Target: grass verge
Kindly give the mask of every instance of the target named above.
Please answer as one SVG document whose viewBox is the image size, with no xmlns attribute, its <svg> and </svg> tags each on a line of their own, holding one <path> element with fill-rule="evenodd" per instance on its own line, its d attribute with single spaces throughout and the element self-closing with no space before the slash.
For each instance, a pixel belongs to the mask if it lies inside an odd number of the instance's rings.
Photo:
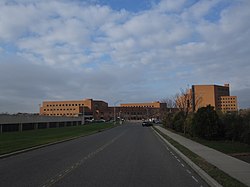
<svg viewBox="0 0 250 187">
<path fill-rule="evenodd" d="M 209 147 L 217 150 L 226 154 L 244 153 L 250 153 L 250 146 L 246 144 L 238 142 L 226 141 L 221 140 L 219 141 L 211 141 L 205 140 L 198 138 L 189 138 L 199 143 Z"/>
<path fill-rule="evenodd" d="M 209 163 L 201 157 L 197 155 L 171 138 L 154 127 L 155 130 L 160 134 L 170 143 L 180 151 L 186 156 L 193 162 L 203 170 L 209 175 L 213 178 L 220 184 L 223 186 L 228 187 L 246 187 L 246 185 L 235 179 L 230 176 L 213 165 Z"/>
<path fill-rule="evenodd" d="M 167 128 L 167 130 L 180 135 L 197 142 L 201 144 L 209 147 L 229 155 L 234 154 L 246 153 L 250 153 L 250 145 L 243 143 L 234 141 L 224 140 L 207 140 L 196 137 L 191 137 L 190 135 L 174 131 L 174 130 Z"/>
<path fill-rule="evenodd" d="M 110 123 L 106 123 L 104 124 L 95 124 L 79 126 L 73 126 L 69 127 L 57 128 L 44 129 L 27 131 L 19 132 L 12 132 L 0 134 L 0 155 L 1 155 L 21 150 L 37 146 L 55 142 L 64 140 L 76 137 L 84 136 L 99 132 L 104 130 L 110 128 L 114 127 L 114 125 Z"/>
</svg>

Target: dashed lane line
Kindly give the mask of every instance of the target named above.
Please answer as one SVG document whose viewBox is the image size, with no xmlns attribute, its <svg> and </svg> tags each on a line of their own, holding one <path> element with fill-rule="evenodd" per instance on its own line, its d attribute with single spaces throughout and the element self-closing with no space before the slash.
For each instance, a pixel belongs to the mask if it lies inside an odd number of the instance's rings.
<svg viewBox="0 0 250 187">
<path fill-rule="evenodd" d="M 62 171 L 50 179 L 45 182 L 45 183 L 40 186 L 42 187 L 49 187 L 56 183 L 57 182 L 62 179 L 67 175 L 80 166 L 86 162 L 87 160 L 92 158 L 100 152 L 104 150 L 106 148 L 112 144 L 124 134 L 125 134 L 126 131 L 123 132 L 114 138 L 110 141 L 103 145 L 99 148 L 89 154 L 79 161 L 75 163 L 66 169 Z"/>
<path fill-rule="evenodd" d="M 194 180 L 198 183 L 200 182 L 193 176 L 192 175 L 193 180 Z"/>
<path fill-rule="evenodd" d="M 166 144 L 162 141 L 164 145 L 164 146 L 169 152 L 171 155 L 172 153 L 173 158 L 174 156 L 175 158 L 180 164 L 184 169 L 185 167 L 185 165 L 181 162 L 180 158 L 179 160 L 178 158 L 171 150 L 167 145 L 165 145 Z M 193 176 L 191 171 L 188 169 L 186 169 L 186 172 L 191 176 L 189 177 L 193 177 L 192 178 L 196 183 L 200 184 L 200 187 L 203 187 L 202 184 L 199 183 L 198 179 L 197 179 Z M 157 133 L 156 130 L 155 133 Z"/>
<path fill-rule="evenodd" d="M 191 171 L 187 169 L 186 170 L 190 175 L 191 173 Z"/>
</svg>

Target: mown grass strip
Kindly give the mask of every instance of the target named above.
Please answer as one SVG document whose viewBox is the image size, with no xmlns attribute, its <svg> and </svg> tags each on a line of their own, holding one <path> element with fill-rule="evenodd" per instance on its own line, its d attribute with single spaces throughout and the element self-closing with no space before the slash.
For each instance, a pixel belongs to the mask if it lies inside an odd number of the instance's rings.
<svg viewBox="0 0 250 187">
<path fill-rule="evenodd" d="M 75 126 L 59 128 L 54 128 L 46 129 L 34 130 L 19 132 L 12 132 L 0 134 L 0 155 L 1 155 L 33 147 L 42 145 L 55 142 L 64 140 L 76 137 L 89 135 L 98 132 L 102 131 L 102 130 L 114 127 L 114 125 L 110 123 L 106 123 L 104 124 L 93 124 L 89 125 Z"/>
<path fill-rule="evenodd" d="M 223 153 L 231 155 L 234 154 L 246 153 L 250 153 L 250 145 L 243 143 L 235 141 L 223 140 L 206 140 L 201 138 L 195 137 L 190 136 L 189 134 L 185 134 L 180 132 L 178 132 L 170 128 L 165 128 L 168 130 L 174 133 L 185 137 L 201 144 L 209 147 L 219 151 Z"/>
<path fill-rule="evenodd" d="M 228 187 L 247 187 L 246 185 L 235 179 L 230 176 L 215 166 L 209 163 L 201 157 L 197 155 L 171 138 L 165 134 L 161 132 L 161 131 L 154 127 L 155 130 L 160 134 L 170 143 L 180 151 L 191 160 L 198 166 L 203 170 L 209 175 L 213 178 L 220 184 L 223 186 Z"/>
</svg>

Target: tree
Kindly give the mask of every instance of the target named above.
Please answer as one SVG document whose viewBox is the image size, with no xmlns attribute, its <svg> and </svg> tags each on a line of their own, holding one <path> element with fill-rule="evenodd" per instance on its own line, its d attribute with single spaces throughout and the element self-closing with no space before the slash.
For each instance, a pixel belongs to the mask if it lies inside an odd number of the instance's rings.
<svg viewBox="0 0 250 187">
<path fill-rule="evenodd" d="M 184 129 L 184 134 L 188 134 L 192 136 L 193 136 L 192 128 L 194 117 L 194 113 L 189 113 L 187 117 L 186 118 L 185 122 L 184 123 L 184 128 L 183 131 Z"/>
<path fill-rule="evenodd" d="M 184 89 L 180 89 L 180 93 L 177 93 L 175 96 L 175 101 L 176 105 L 179 110 L 184 112 L 185 113 L 185 117 L 187 117 L 190 112 L 194 112 L 193 109 L 200 104 L 201 100 L 201 97 L 193 96 L 192 90 L 188 88 Z"/>
<path fill-rule="evenodd" d="M 185 115 L 183 111 L 178 111 L 180 112 L 175 113 L 173 117 L 172 124 L 173 122 L 173 129 L 179 132 L 184 132 L 184 131 Z"/>
<path fill-rule="evenodd" d="M 209 139 L 209 140 L 217 138 L 221 135 L 222 131 L 222 126 L 219 118 L 213 106 L 209 105 L 206 107 L 202 107 L 198 109 L 197 113 L 194 114 L 193 125 L 193 131 L 195 135 L 202 138 Z"/>
<path fill-rule="evenodd" d="M 191 95 L 189 89 L 183 90 L 182 88 L 179 94 L 178 92 L 175 96 L 175 101 L 177 108 L 181 111 L 183 111 L 185 116 L 189 115 L 188 114 L 191 110 L 191 105 L 190 105 L 192 101 L 191 100 Z"/>
<path fill-rule="evenodd" d="M 167 111 L 172 112 L 171 109 L 176 108 L 176 106 L 175 97 L 168 97 L 166 98 L 161 100 L 161 103 L 166 103 L 166 108 L 170 110 Z"/>
<path fill-rule="evenodd" d="M 173 129 L 173 113 L 169 112 L 166 112 L 164 115 L 163 120 L 163 124 L 165 127 Z"/>
<path fill-rule="evenodd" d="M 239 115 L 236 113 L 224 113 L 226 114 L 221 114 L 221 119 L 224 126 L 225 134 L 225 138 L 230 140 L 233 141 L 239 141 L 242 133 L 244 129 L 243 128 L 243 118 Z"/>
</svg>

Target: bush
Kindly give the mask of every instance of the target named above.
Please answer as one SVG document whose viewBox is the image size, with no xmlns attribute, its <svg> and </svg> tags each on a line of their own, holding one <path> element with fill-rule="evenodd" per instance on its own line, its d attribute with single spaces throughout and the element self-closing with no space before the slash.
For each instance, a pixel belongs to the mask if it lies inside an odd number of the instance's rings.
<svg viewBox="0 0 250 187">
<path fill-rule="evenodd" d="M 173 122 L 173 129 L 177 131 L 178 132 L 184 132 L 184 126 L 185 120 L 186 116 L 185 118 L 185 113 L 182 111 L 180 111 L 174 114 L 172 124 Z"/>
<path fill-rule="evenodd" d="M 171 129 L 173 128 L 172 122 L 173 118 L 173 114 L 169 112 L 167 112 L 164 116 L 163 121 L 163 125 L 168 128 L 172 128 Z"/>
<path fill-rule="evenodd" d="M 243 143 L 246 143 L 250 145 L 250 109 L 244 110 L 240 110 L 239 112 L 231 113 L 224 113 L 220 111 L 216 112 L 212 106 L 208 105 L 207 107 L 203 107 L 199 109 L 196 113 L 189 113 L 187 117 L 184 112 L 180 111 L 175 113 L 166 113 L 163 120 L 163 125 L 168 128 L 172 129 L 179 132 L 183 132 L 192 136 L 197 136 L 202 138 L 211 140 L 214 139 L 225 139 L 233 141 L 239 141 Z"/>
<path fill-rule="evenodd" d="M 197 113 L 194 114 L 193 123 L 193 133 L 197 136 L 206 139 L 210 140 L 214 139 L 218 139 L 219 137 L 222 133 L 223 132 L 221 123 L 219 118 L 213 106 L 209 105 L 207 107 L 203 107 L 199 109 L 198 109 Z"/>
<path fill-rule="evenodd" d="M 224 127 L 225 135 L 225 139 L 228 139 L 232 141 L 239 141 L 242 133 L 243 131 L 243 121 L 242 117 L 241 117 L 236 113 L 226 113 L 221 116 L 221 119 Z"/>
<path fill-rule="evenodd" d="M 194 117 L 194 115 L 195 114 L 192 113 L 188 114 L 188 115 L 184 123 L 184 132 L 185 134 L 189 134 L 189 135 L 193 136 L 194 133 L 193 133 L 192 129 Z"/>
</svg>

